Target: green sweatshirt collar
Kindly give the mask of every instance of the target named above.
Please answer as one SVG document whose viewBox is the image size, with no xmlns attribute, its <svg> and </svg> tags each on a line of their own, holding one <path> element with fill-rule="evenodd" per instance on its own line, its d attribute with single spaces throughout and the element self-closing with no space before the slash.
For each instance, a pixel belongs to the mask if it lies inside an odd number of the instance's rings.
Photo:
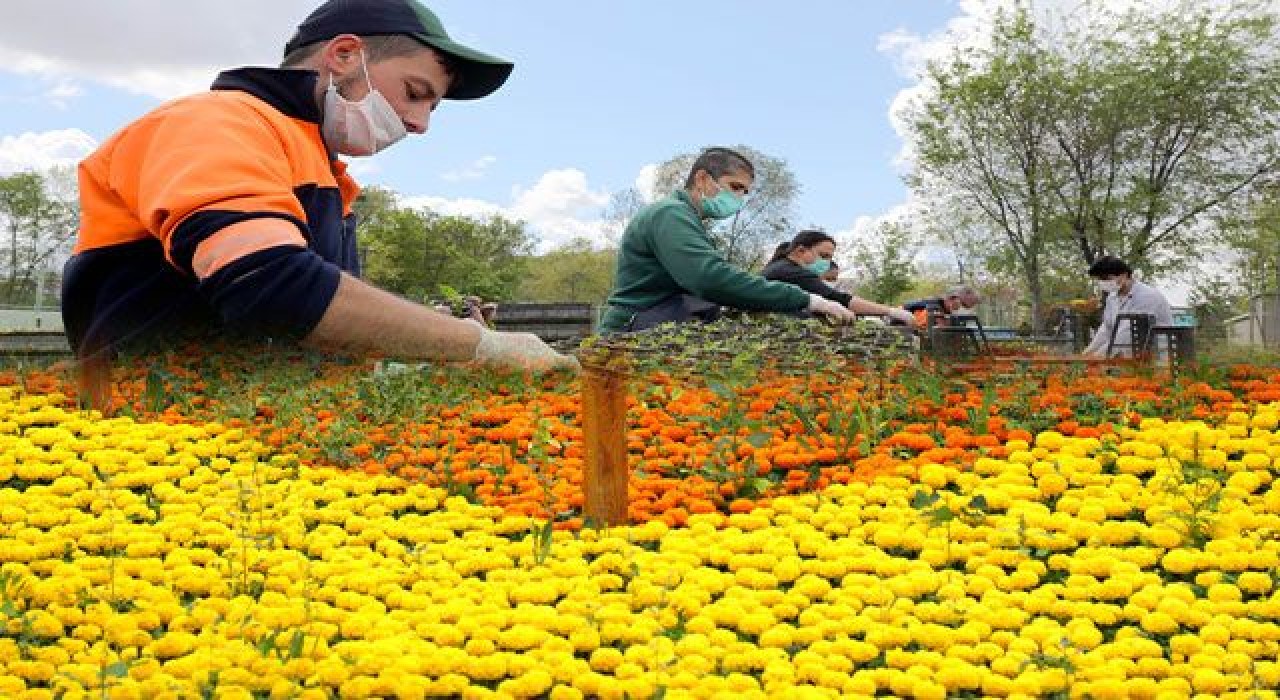
<svg viewBox="0 0 1280 700">
<path fill-rule="evenodd" d="M 705 232 L 706 230 L 706 224 L 701 214 L 695 206 L 692 198 L 686 189 L 682 188 L 675 191 L 672 196 L 677 199 L 685 203 L 693 212 L 697 220 Z"/>
</svg>

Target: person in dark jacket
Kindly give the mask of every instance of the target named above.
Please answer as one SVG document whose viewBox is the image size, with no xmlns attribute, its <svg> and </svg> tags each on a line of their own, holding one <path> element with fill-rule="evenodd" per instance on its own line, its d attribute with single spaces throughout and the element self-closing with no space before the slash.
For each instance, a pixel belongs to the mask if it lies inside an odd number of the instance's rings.
<svg viewBox="0 0 1280 700">
<path fill-rule="evenodd" d="M 807 230 L 797 233 L 791 241 L 779 245 L 770 261 L 761 273 L 765 279 L 790 283 L 810 293 L 837 303 L 857 314 L 885 316 L 892 320 L 907 324 L 913 324 L 915 320 L 911 313 L 901 308 L 891 307 L 859 298 L 851 294 L 831 287 L 821 277 L 831 267 L 836 245 L 833 237 L 823 231 Z"/>
</svg>

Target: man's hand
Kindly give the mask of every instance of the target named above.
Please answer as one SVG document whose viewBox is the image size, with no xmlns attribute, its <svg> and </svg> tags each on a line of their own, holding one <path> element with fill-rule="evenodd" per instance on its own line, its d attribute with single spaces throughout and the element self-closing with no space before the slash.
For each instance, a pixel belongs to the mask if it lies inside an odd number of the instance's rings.
<svg viewBox="0 0 1280 700">
<path fill-rule="evenodd" d="M 857 321 L 857 315 L 840 304 L 817 295 L 811 294 L 808 309 L 811 312 L 823 314 L 838 322 L 849 323 Z"/>
<path fill-rule="evenodd" d="M 890 308 L 887 315 L 891 321 L 898 322 L 911 327 L 917 326 L 917 321 L 913 313 L 902 308 Z"/>
<path fill-rule="evenodd" d="M 476 347 L 475 359 L 486 364 L 501 367 L 539 371 L 557 369 L 581 370 L 577 358 L 557 352 L 532 333 L 501 332 L 482 329 L 480 340 Z"/>
</svg>

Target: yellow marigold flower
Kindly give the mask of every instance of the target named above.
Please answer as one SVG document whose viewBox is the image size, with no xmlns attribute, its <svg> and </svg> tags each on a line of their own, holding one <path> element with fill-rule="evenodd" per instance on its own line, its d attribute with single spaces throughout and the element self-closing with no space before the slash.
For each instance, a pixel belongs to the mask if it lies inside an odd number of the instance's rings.
<svg viewBox="0 0 1280 700">
<path fill-rule="evenodd" d="M 1069 483 L 1066 477 L 1055 471 L 1040 476 L 1037 481 L 1037 485 L 1040 493 L 1049 498 L 1062 495 L 1067 490 Z"/>
<path fill-rule="evenodd" d="M 56 667 L 51 663 L 40 661 L 10 661 L 8 669 L 10 673 L 17 677 L 33 683 L 46 683 L 53 679 L 56 673 Z"/>
<path fill-rule="evenodd" d="M 1146 539 L 1151 545 L 1167 549 L 1172 549 L 1181 545 L 1183 538 L 1182 534 L 1173 528 L 1163 525 L 1159 525 L 1147 529 L 1146 534 Z"/>
<path fill-rule="evenodd" d="M 1245 571 L 1240 574 L 1236 582 L 1239 589 L 1247 593 L 1255 595 L 1262 595 L 1271 591 L 1273 584 L 1272 577 L 1266 573 L 1254 571 Z"/>
<path fill-rule="evenodd" d="M 549 696 L 551 700 L 581 700 L 585 697 L 581 691 L 571 686 L 561 685 L 556 685 L 551 691 Z"/>
<path fill-rule="evenodd" d="M 498 638 L 498 643 L 502 648 L 517 651 L 526 651 L 542 644 L 548 636 L 547 631 L 528 625 L 515 625 L 501 633 Z"/>
<path fill-rule="evenodd" d="M 771 627 L 760 634 L 758 640 L 758 645 L 762 648 L 767 648 L 788 649 L 793 643 L 794 637 L 793 633 L 794 629 L 789 625 L 784 624 Z"/>
<path fill-rule="evenodd" d="M 608 673 L 613 672 L 623 661 L 623 656 L 621 652 L 616 649 L 609 647 L 602 647 L 593 651 L 590 657 L 590 664 L 592 669 L 599 672 Z"/>
<path fill-rule="evenodd" d="M 918 481 L 935 489 L 940 489 L 946 486 L 949 481 L 947 470 L 943 465 L 933 463 L 929 463 L 920 467 Z"/>
<path fill-rule="evenodd" d="M 1202 627 L 1199 632 L 1199 636 L 1204 642 L 1221 646 L 1225 646 L 1231 639 L 1231 631 L 1225 626 L 1215 622 Z"/>
<path fill-rule="evenodd" d="M 1180 626 L 1176 620 L 1170 615 L 1158 611 L 1148 613 L 1142 617 L 1140 624 L 1143 629 L 1153 634 L 1165 636 L 1174 634 L 1180 630 Z"/>
<path fill-rule="evenodd" d="M 1207 598 L 1212 601 L 1217 603 L 1232 602 L 1239 602 L 1242 598 L 1241 590 L 1236 586 L 1232 584 L 1223 582 L 1214 584 L 1209 587 L 1207 593 Z"/>
<path fill-rule="evenodd" d="M 1076 517 L 1081 520 L 1092 523 L 1103 523 L 1107 518 L 1107 513 L 1106 509 L 1101 503 L 1095 502 L 1089 502 L 1081 505 Z"/>
<path fill-rule="evenodd" d="M 1196 552 L 1186 549 L 1176 549 L 1168 552 L 1161 560 L 1161 566 L 1167 571 L 1171 573 L 1181 575 L 1189 573 L 1198 568 L 1199 558 Z"/>
<path fill-rule="evenodd" d="M 1066 442 L 1066 438 L 1060 433 L 1056 431 L 1045 431 L 1037 435 L 1035 439 L 1035 445 L 1049 450 L 1060 450 Z"/>
<path fill-rule="evenodd" d="M 1220 672 L 1212 669 L 1200 668 L 1195 671 L 1191 679 L 1191 685 L 1198 693 L 1204 693 L 1214 696 L 1219 696 L 1231 686 L 1229 679 Z"/>
</svg>

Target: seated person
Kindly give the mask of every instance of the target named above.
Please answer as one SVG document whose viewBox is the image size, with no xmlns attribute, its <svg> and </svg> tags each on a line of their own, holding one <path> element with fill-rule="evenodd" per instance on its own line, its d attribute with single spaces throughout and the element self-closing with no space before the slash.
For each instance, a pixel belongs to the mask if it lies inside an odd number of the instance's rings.
<svg viewBox="0 0 1280 700">
<path fill-rule="evenodd" d="M 856 314 L 884 316 L 909 325 L 915 322 L 914 318 L 904 310 L 861 299 L 849 293 L 833 288 L 821 278 L 835 266 L 832 260 L 835 249 L 834 239 L 823 231 L 807 230 L 796 234 L 791 241 L 779 245 L 770 261 L 761 273 L 763 277 L 797 286 L 810 293 L 837 303 Z"/>
<path fill-rule="evenodd" d="M 926 325 L 928 313 L 949 317 L 970 316 L 976 316 L 975 308 L 982 301 L 980 296 L 971 286 L 964 285 L 952 287 L 942 296 L 911 301 L 904 304 L 903 308 L 914 314 L 920 326 Z"/>
<path fill-rule="evenodd" d="M 1128 323 L 1117 324 L 1117 317 L 1121 314 L 1146 314 L 1152 317 L 1152 326 L 1173 325 L 1171 306 L 1165 296 L 1158 290 L 1134 279 L 1132 270 L 1126 262 L 1111 256 L 1105 256 L 1095 261 L 1088 270 L 1089 276 L 1095 280 L 1099 290 L 1106 294 L 1101 324 L 1082 354 L 1094 357 L 1123 357 L 1132 355 L 1131 329 Z M 1114 332 L 1115 339 L 1109 356 L 1108 349 Z"/>
</svg>

